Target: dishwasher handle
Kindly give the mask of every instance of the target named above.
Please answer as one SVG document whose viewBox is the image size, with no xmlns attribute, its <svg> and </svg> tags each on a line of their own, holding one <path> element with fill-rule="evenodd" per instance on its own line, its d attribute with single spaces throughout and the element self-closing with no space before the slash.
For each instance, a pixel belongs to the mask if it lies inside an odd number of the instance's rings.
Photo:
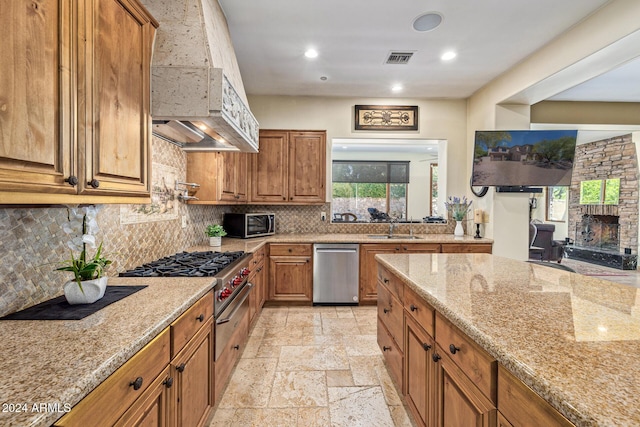
<svg viewBox="0 0 640 427">
<path fill-rule="evenodd" d="M 356 253 L 358 249 L 352 248 L 316 248 L 315 251 L 319 253 Z"/>
</svg>

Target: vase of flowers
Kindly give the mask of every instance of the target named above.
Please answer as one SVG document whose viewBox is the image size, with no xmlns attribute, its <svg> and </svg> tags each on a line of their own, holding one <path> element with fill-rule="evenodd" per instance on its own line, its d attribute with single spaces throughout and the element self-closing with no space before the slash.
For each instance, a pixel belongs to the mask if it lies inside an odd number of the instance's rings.
<svg viewBox="0 0 640 427">
<path fill-rule="evenodd" d="M 205 232 L 209 236 L 210 242 L 210 246 L 217 247 L 221 246 L 221 238 L 227 235 L 226 231 L 225 231 L 221 225 L 208 225 Z"/>
<path fill-rule="evenodd" d="M 69 208 L 69 222 L 64 225 L 63 229 L 66 234 L 73 236 L 67 245 L 70 249 L 70 259 L 63 261 L 61 267 L 57 268 L 58 271 L 71 271 L 74 275 L 74 279 L 66 282 L 63 288 L 65 296 L 69 304 L 89 304 L 95 302 L 103 297 L 107 286 L 107 278 L 104 274 L 105 267 L 112 262 L 102 256 L 102 242 L 96 247 L 95 234 L 98 230 L 97 217 L 97 208 L 93 206 L 78 208 Z M 93 256 L 88 254 L 87 246 L 96 250 Z M 74 251 L 79 251 L 78 257 L 74 255 Z"/>
<path fill-rule="evenodd" d="M 461 198 L 453 196 L 453 197 L 450 196 L 445 204 L 447 211 L 456 222 L 456 226 L 454 232 L 454 236 L 459 237 L 464 236 L 464 230 L 462 226 L 462 222 L 470 210 L 470 207 L 473 201 L 468 201 L 466 197 Z"/>
</svg>

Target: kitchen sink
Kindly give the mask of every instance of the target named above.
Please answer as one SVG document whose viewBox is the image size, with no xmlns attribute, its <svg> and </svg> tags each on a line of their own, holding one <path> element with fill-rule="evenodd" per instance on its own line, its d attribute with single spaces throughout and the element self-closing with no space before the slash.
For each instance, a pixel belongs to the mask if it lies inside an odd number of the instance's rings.
<svg viewBox="0 0 640 427">
<path fill-rule="evenodd" d="M 369 238 L 376 239 L 401 239 L 412 240 L 423 239 L 423 237 L 408 235 L 392 235 L 390 236 L 386 234 L 380 234 L 378 235 L 370 235 L 366 236 Z"/>
</svg>

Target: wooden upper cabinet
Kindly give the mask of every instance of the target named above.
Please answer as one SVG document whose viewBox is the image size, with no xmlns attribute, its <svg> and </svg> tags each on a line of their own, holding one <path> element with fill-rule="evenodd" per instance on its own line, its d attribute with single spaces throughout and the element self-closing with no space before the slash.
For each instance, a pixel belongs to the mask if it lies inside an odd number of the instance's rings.
<svg viewBox="0 0 640 427">
<path fill-rule="evenodd" d="M 156 22 L 136 0 L 40 0 L 36 2 L 7 2 L 0 17 L 0 23 L 6 30 L 0 57 L 0 203 L 119 203 L 148 201 L 150 192 L 150 74 L 151 52 Z"/>
<path fill-rule="evenodd" d="M 187 181 L 201 185 L 196 194 L 199 200 L 188 202 L 194 204 L 217 204 L 246 203 L 247 199 L 248 177 L 248 153 L 230 152 L 199 152 L 187 154 Z"/>
<path fill-rule="evenodd" d="M 288 200 L 288 161 L 289 133 L 285 131 L 260 130 L 259 153 L 251 155 L 251 193 L 250 200 L 253 202 L 284 202 Z"/>
<path fill-rule="evenodd" d="M 71 32 L 72 13 L 70 0 L 43 0 L 38 2 L 3 2 L 0 24 L 4 30 L 3 47 L 0 51 L 0 191 L 19 192 L 46 192 L 76 194 L 76 189 L 64 181 L 72 174 L 73 163 L 72 149 L 73 123 L 71 112 L 72 92 L 75 88 L 72 84 L 71 51 L 72 47 Z M 0 194 L 0 204 L 8 199 L 4 194 Z"/>
<path fill-rule="evenodd" d="M 319 131 L 260 130 L 260 153 L 251 156 L 251 188 L 250 201 L 264 203 L 294 203 L 305 204 L 324 203 L 326 199 L 325 181 L 326 177 L 326 132 Z"/>
<path fill-rule="evenodd" d="M 85 0 L 86 8 L 79 11 L 80 29 L 80 39 L 86 39 L 86 44 L 79 46 L 78 89 L 79 97 L 85 101 L 78 110 L 79 119 L 78 145 L 84 157 L 84 174 L 79 186 L 81 194 L 150 194 L 150 149 L 150 66 L 155 28 L 148 14 L 135 0 Z"/>
<path fill-rule="evenodd" d="M 325 192 L 326 162 L 326 132 L 291 132 L 289 143 L 289 201 L 295 202 L 314 203 L 321 203 L 325 202 L 326 196 Z"/>
</svg>

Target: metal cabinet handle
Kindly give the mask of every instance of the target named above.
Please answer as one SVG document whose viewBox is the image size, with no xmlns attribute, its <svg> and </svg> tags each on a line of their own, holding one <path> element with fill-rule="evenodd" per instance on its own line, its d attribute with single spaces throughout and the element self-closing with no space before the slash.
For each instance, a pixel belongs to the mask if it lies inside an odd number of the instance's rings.
<svg viewBox="0 0 640 427">
<path fill-rule="evenodd" d="M 88 185 L 94 188 L 98 188 L 100 184 L 100 182 L 96 179 L 95 178 L 88 182 Z"/>
<path fill-rule="evenodd" d="M 439 354 L 435 353 L 432 356 L 432 360 L 437 363 L 441 358 L 441 356 Z"/>
<path fill-rule="evenodd" d="M 182 363 L 176 367 L 176 370 L 181 373 L 182 372 L 185 370 L 186 366 L 186 364 L 184 363 Z"/>
<path fill-rule="evenodd" d="M 138 390 L 142 387 L 143 383 L 143 378 L 141 377 L 137 377 L 135 380 L 129 383 L 129 386 L 133 387 L 134 390 Z"/>
<path fill-rule="evenodd" d="M 455 346 L 454 344 L 450 344 L 449 349 L 449 350 L 451 353 L 452 354 L 456 354 L 456 352 L 460 351 L 460 348 Z"/>
<path fill-rule="evenodd" d="M 426 352 L 427 351 L 430 349 L 431 349 L 431 345 L 430 345 L 426 343 L 422 343 L 423 348 Z"/>
<path fill-rule="evenodd" d="M 389 346 L 383 346 L 383 351 L 390 351 L 391 349 L 391 347 Z"/>
<path fill-rule="evenodd" d="M 79 182 L 77 177 L 72 175 L 63 181 L 66 182 L 71 186 L 76 186 L 78 183 Z"/>
<path fill-rule="evenodd" d="M 174 380 L 171 376 L 164 381 L 163 382 L 162 384 L 166 386 L 166 388 L 171 388 L 173 384 Z"/>
<path fill-rule="evenodd" d="M 203 322 L 204 320 L 204 314 L 200 314 L 200 315 L 196 317 L 196 320 L 200 321 L 198 322 Z"/>
<path fill-rule="evenodd" d="M 386 315 L 388 313 L 392 310 L 390 309 L 384 308 L 383 311 Z"/>
<path fill-rule="evenodd" d="M 410 306 L 410 310 L 413 312 L 418 310 L 418 307 L 412 304 Z"/>
<path fill-rule="evenodd" d="M 383 281 L 385 284 L 388 283 L 389 283 L 389 279 L 388 278 L 384 278 Z"/>
<path fill-rule="evenodd" d="M 234 347 L 233 345 L 233 349 L 238 350 L 240 349 L 240 346 L 239 345 L 235 345 Z"/>
</svg>

